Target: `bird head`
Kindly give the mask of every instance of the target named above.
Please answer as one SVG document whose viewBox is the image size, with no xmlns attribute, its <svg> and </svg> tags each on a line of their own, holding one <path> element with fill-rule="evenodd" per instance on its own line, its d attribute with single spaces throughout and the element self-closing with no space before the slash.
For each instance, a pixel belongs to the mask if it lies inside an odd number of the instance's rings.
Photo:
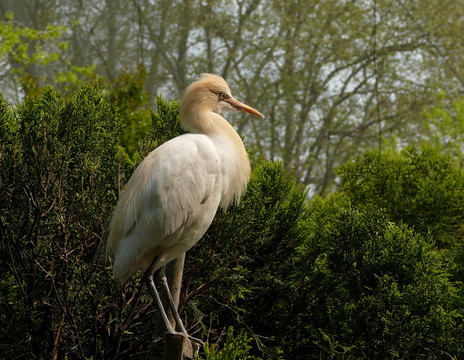
<svg viewBox="0 0 464 360">
<path fill-rule="evenodd" d="M 244 111 L 255 115 L 264 118 L 264 117 L 259 111 L 235 99 L 231 94 L 230 88 L 226 82 L 221 76 L 213 74 L 202 74 L 201 77 L 188 86 L 181 101 L 180 114 L 180 118 L 182 123 L 190 122 L 202 112 L 211 112 L 220 113 L 224 110 L 229 110 Z"/>
</svg>

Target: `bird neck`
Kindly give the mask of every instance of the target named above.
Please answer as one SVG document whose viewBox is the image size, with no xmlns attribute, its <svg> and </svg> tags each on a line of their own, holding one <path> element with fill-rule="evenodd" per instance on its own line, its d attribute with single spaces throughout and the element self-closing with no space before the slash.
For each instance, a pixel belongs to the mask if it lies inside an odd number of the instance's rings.
<svg viewBox="0 0 464 360">
<path fill-rule="evenodd" d="M 182 113 L 180 115 L 180 119 L 182 128 L 190 133 L 206 135 L 212 139 L 215 138 L 221 138 L 229 140 L 235 146 L 237 151 L 243 150 L 246 153 L 243 143 L 240 137 L 231 124 L 220 115 L 218 113 L 201 109 L 197 111 L 194 110 L 189 112 L 189 116 L 184 117 Z"/>
<path fill-rule="evenodd" d="M 210 111 L 206 111 L 199 107 L 191 107 L 187 114 L 185 110 L 181 105 L 180 114 L 180 120 L 182 128 L 190 133 L 203 134 L 207 135 L 213 131 L 214 131 L 215 123 L 213 119 L 212 119 L 216 114 Z"/>
<path fill-rule="evenodd" d="M 222 172 L 224 181 L 220 207 L 226 209 L 232 204 L 234 200 L 238 202 L 246 187 L 250 175 L 251 169 L 248 155 L 242 140 L 231 124 L 217 113 L 209 111 L 190 111 L 189 116 L 184 118 L 181 113 L 181 124 L 184 129 L 192 133 L 207 135 L 215 145 L 222 162 Z"/>
<path fill-rule="evenodd" d="M 218 151 L 222 153 L 221 159 L 222 159 L 223 188 L 220 207 L 226 210 L 234 201 L 238 203 L 246 188 L 250 175 L 251 170 L 249 158 L 242 140 L 233 127 L 223 118 L 219 114 L 215 114 L 214 119 L 214 133 L 209 136 L 215 144 Z"/>
</svg>

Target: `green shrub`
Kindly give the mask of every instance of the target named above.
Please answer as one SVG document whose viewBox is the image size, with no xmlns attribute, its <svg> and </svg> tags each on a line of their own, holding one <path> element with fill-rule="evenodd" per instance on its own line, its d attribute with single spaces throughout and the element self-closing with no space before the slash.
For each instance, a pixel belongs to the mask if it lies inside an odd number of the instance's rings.
<svg viewBox="0 0 464 360">
<path fill-rule="evenodd" d="M 148 151 L 182 132 L 178 120 L 178 103 L 157 99 L 157 111 L 150 111 L 154 137 L 142 139 L 133 161 L 118 143 L 124 126 L 116 110 L 102 96 L 99 87 L 88 86 L 66 97 L 51 88 L 46 89 L 41 96 L 28 98 L 23 106 L 15 109 L 0 101 L 0 163 L 1 167 L 0 178 L 0 230 L 3 259 L 0 265 L 0 306 L 2 323 L 0 357 L 47 358 L 55 356 L 59 358 L 107 358 L 148 352 L 156 318 L 148 295 L 144 293 L 136 305 L 134 301 L 141 281 L 134 279 L 120 292 L 116 287 L 110 271 L 95 255 L 102 242 L 102 236 L 120 192 L 135 166 Z M 185 275 L 184 291 L 187 313 L 198 310 L 212 315 L 211 340 L 230 326 L 226 321 L 235 317 L 232 306 L 260 321 L 259 331 L 274 330 L 274 314 L 287 306 L 288 288 L 278 271 L 292 265 L 285 261 L 302 237 L 298 227 L 305 210 L 305 196 L 279 164 L 263 164 L 254 171 L 248 192 L 239 206 L 219 215 L 207 237 L 190 252 Z M 208 296 L 214 290 L 231 307 L 219 305 Z M 280 301 L 274 302 L 270 296 L 276 290 Z M 214 260 L 208 264 L 203 256 L 209 256 Z M 195 317 L 189 317 L 188 326 L 195 322 Z M 265 311 L 268 305 L 273 307 L 272 314 Z M 246 308 L 246 304 L 254 304 L 254 308 Z M 243 322 L 239 321 L 239 329 L 243 330 Z M 248 301 L 251 293 L 255 301 Z"/>
<path fill-rule="evenodd" d="M 292 278 L 295 249 L 305 238 L 306 194 L 283 168 L 281 163 L 262 163 L 253 170 L 248 189 L 239 206 L 231 208 L 227 214 L 219 213 L 205 236 L 193 250 L 188 253 L 183 292 L 187 299 L 193 298 L 190 304 L 191 311 L 199 312 L 203 318 L 204 331 L 209 331 L 210 338 L 214 340 L 231 325 L 252 335 L 254 339 L 254 350 L 252 354 L 259 356 L 264 352 L 267 358 L 279 357 L 280 351 L 274 344 L 274 338 L 288 329 L 289 314 L 291 313 L 297 287 Z"/>
<path fill-rule="evenodd" d="M 206 347 L 205 358 L 264 358 L 268 359 L 355 358 L 439 358 L 464 356 L 462 315 L 464 306 L 460 292 L 460 259 L 447 256 L 452 249 L 457 255 L 462 234 L 462 174 L 450 166 L 446 159 L 429 150 L 417 151 L 410 149 L 397 158 L 371 152 L 342 168 L 340 192 L 325 200 L 317 199 L 308 204 L 307 195 L 279 163 L 261 163 L 253 169 L 248 189 L 239 206 L 232 207 L 227 214 L 219 212 L 204 238 L 187 254 L 181 298 L 181 305 L 188 329 L 215 344 Z M 141 280 L 134 278 L 121 291 L 116 288 L 110 269 L 95 255 L 102 244 L 102 235 L 121 191 L 139 161 L 153 148 L 182 133 L 178 118 L 179 104 L 157 98 L 157 109 L 135 114 L 145 124 L 152 123 L 152 134 L 134 143 L 136 135 L 121 147 L 127 114 L 111 105 L 98 87 L 87 86 L 65 97 L 49 87 L 39 96 L 27 98 L 23 106 L 13 108 L 0 98 L 0 322 L 0 358 L 69 358 L 78 359 L 137 358 L 147 356 L 156 320 L 156 309 L 146 291 L 138 298 Z M 131 100 L 131 93 L 120 90 L 128 109 L 139 109 L 140 100 Z"/>
<path fill-rule="evenodd" d="M 119 114 L 124 124 L 124 130 L 120 135 L 121 146 L 130 154 L 135 153 L 138 149 L 138 142 L 149 136 L 151 128 L 150 123 L 149 110 L 146 108 L 149 102 L 148 95 L 144 86 L 146 70 L 140 65 L 135 72 L 129 72 L 124 69 L 116 79 L 105 81 L 103 93 L 107 101 L 117 108 Z"/>
<path fill-rule="evenodd" d="M 1 358 L 49 358 L 53 356 L 82 358 L 103 353 L 117 340 L 115 325 L 123 315 L 117 305 L 119 294 L 114 291 L 109 271 L 94 259 L 101 237 L 121 188 L 132 168 L 118 142 L 123 126 L 114 109 L 102 99 L 99 89 L 87 86 L 66 99 L 49 87 L 37 98 L 29 98 L 21 108 L 13 109 L 1 102 L 0 119 L 2 143 L 0 150 L 0 229 L 2 256 L 0 276 L 2 327 L 0 331 L 2 341 Z M 105 330 L 111 317 L 115 319 L 114 328 Z"/>
<path fill-rule="evenodd" d="M 358 359 L 413 358 L 436 359 L 444 357 L 447 353 L 458 357 L 463 355 L 462 318 L 461 302 L 457 287 L 449 280 L 447 260 L 439 252 L 435 251 L 429 241 L 403 224 L 396 225 L 388 220 L 381 210 L 356 210 L 344 201 L 329 201 L 317 204 L 311 217 L 311 240 L 300 248 L 299 272 L 307 285 L 303 289 L 305 296 L 305 307 L 298 316 L 300 341 L 294 338 L 289 354 L 294 358 L 353 358 Z"/>
<path fill-rule="evenodd" d="M 464 175 L 462 171 L 453 167 L 450 159 L 431 148 L 424 147 L 419 151 L 413 147 L 408 147 L 397 156 L 391 156 L 383 154 L 379 151 L 366 153 L 341 167 L 339 173 L 341 181 L 341 191 L 348 196 L 354 206 L 367 208 L 371 207 L 385 209 L 387 215 L 390 220 L 398 223 L 402 222 L 410 226 L 420 233 L 425 235 L 430 232 L 432 238 L 440 248 L 447 247 L 462 243 L 462 230 L 464 226 Z"/>
<path fill-rule="evenodd" d="M 254 357 L 249 355 L 249 351 L 252 347 L 248 344 L 252 339 L 248 338 L 243 332 L 234 337 L 233 332 L 233 327 L 229 327 L 227 331 L 225 342 L 221 351 L 218 346 L 219 345 L 214 344 L 210 345 L 206 344 L 205 347 L 205 353 L 204 360 L 261 360 L 261 358 Z M 200 357 L 200 360 L 204 359 Z"/>
</svg>

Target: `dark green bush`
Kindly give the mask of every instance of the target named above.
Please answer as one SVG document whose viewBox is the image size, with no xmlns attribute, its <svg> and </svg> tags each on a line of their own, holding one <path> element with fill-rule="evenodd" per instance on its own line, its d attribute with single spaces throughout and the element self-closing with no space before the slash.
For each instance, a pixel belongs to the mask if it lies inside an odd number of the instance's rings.
<svg viewBox="0 0 464 360">
<path fill-rule="evenodd" d="M 385 209 L 388 218 L 397 223 L 403 222 L 422 234 L 431 234 L 433 239 L 440 248 L 453 246 L 462 243 L 462 232 L 464 225 L 464 175 L 462 170 L 453 167 L 450 159 L 432 148 L 424 147 L 419 151 L 413 147 L 409 147 L 396 156 L 385 155 L 378 151 L 366 153 L 362 156 L 342 166 L 339 172 L 341 183 L 341 191 L 349 197 L 354 206 L 369 208 L 373 207 Z"/>
<path fill-rule="evenodd" d="M 62 358 L 67 355 L 73 358 L 82 358 L 102 354 L 117 341 L 117 323 L 122 315 L 118 305 L 120 294 L 114 291 L 109 271 L 93 259 L 119 192 L 132 168 L 119 144 L 122 124 L 114 109 L 103 100 L 98 89 L 86 87 L 66 99 L 49 87 L 39 98 L 29 98 L 21 108 L 13 109 L 1 102 L 0 119 L 2 143 L 0 150 L 0 228 L 2 259 L 0 265 L 0 286 L 2 295 L 0 306 L 2 321 L 0 358 Z"/>
<path fill-rule="evenodd" d="M 205 344 L 205 353 L 204 357 L 201 357 L 200 360 L 233 360 L 237 359 L 250 360 L 261 360 L 263 359 L 248 355 L 251 348 L 249 344 L 252 339 L 247 337 L 245 333 L 241 333 L 234 337 L 233 327 L 229 327 L 227 331 L 225 342 L 222 350 L 220 350 L 216 343 L 211 345 Z"/>
<path fill-rule="evenodd" d="M 35 358 L 131 358 L 148 352 L 153 333 L 156 309 L 151 306 L 149 297 L 144 293 L 138 303 L 134 304 L 140 281 L 134 279 L 120 292 L 116 287 L 110 271 L 96 254 L 102 242 L 102 235 L 118 197 L 138 161 L 154 147 L 181 133 L 178 121 L 178 103 L 157 99 L 158 111 L 150 111 L 154 137 L 142 140 L 134 165 L 119 143 L 123 123 L 115 109 L 104 100 L 98 88 L 87 86 L 66 98 L 51 88 L 46 89 L 41 96 L 28 98 L 23 106 L 16 109 L 1 101 L 0 194 L 0 226 L 2 257 L 0 264 L 0 307 L 2 323 L 0 357 Z M 208 312 L 212 304 L 208 298 L 211 285 L 218 285 L 217 291 L 226 293 L 235 303 L 246 300 L 248 285 L 242 290 L 234 278 L 254 279 L 251 285 L 256 299 L 255 309 L 261 309 L 260 302 L 268 301 L 267 294 L 260 293 L 269 284 L 283 292 L 278 275 L 269 275 L 283 266 L 278 261 L 292 249 L 291 244 L 298 241 L 299 235 L 293 223 L 294 215 L 304 209 L 304 194 L 300 193 L 280 165 L 263 165 L 254 173 L 248 194 L 242 203 L 241 217 L 237 208 L 230 210 L 231 222 L 222 212 L 213 226 L 219 234 L 215 241 L 212 234 L 193 251 L 191 258 L 199 261 L 186 269 L 186 309 L 206 308 Z M 195 285 L 207 278 L 208 285 L 200 289 L 187 286 L 203 263 L 202 254 L 211 254 L 217 250 L 222 253 L 211 256 L 219 261 L 199 278 L 194 277 Z M 214 302 L 219 309 L 217 318 L 221 321 L 235 316 Z M 211 331 L 211 339 L 229 326 L 224 323 L 217 323 Z M 217 276 L 224 271 L 233 279 Z M 251 252 L 260 250 L 260 257 Z M 250 269 L 256 269 L 255 278 Z M 217 247 L 219 237 L 222 248 Z M 236 229 L 240 222 L 243 229 Z M 240 236 L 241 242 L 233 243 Z"/>
<path fill-rule="evenodd" d="M 456 162 L 432 148 L 424 146 L 419 150 L 414 147 L 410 147 L 395 155 L 388 155 L 378 152 L 369 152 L 342 166 L 339 172 L 341 180 L 341 192 L 358 208 L 368 209 L 372 208 L 383 209 L 388 219 L 398 224 L 405 223 L 428 239 L 438 248 L 442 250 L 455 260 L 449 263 L 449 270 L 453 275 L 453 279 L 464 283 L 464 174 L 463 170 L 454 166 Z"/>
<path fill-rule="evenodd" d="M 312 233 L 310 242 L 301 248 L 302 255 L 301 260 L 308 259 L 300 268 L 301 277 L 306 278 L 307 286 L 304 290 L 306 298 L 306 310 L 300 314 L 301 341 L 293 344 L 292 353 L 295 358 L 327 358 L 331 357 L 363 359 L 406 358 L 442 358 L 447 354 L 462 355 L 462 311 L 459 307 L 460 301 L 457 288 L 450 282 L 447 272 L 447 262 L 424 237 L 404 225 L 396 225 L 388 220 L 381 210 L 358 210 L 346 205 L 340 206 L 330 202 L 316 206 L 311 218 Z"/>
<path fill-rule="evenodd" d="M 248 190 L 239 206 L 232 207 L 227 214 L 219 212 L 207 234 L 187 255 L 181 301 L 188 328 L 211 343 L 203 357 L 242 358 L 248 357 L 301 359 L 322 358 L 423 358 L 464 357 L 462 315 L 464 306 L 460 291 L 460 260 L 449 256 L 452 249 L 457 255 L 462 235 L 462 175 L 432 150 L 409 150 L 400 157 L 390 157 L 377 153 L 369 153 L 341 169 L 342 188 L 339 193 L 326 200 L 317 199 L 308 203 L 306 194 L 279 163 L 261 163 L 253 170 Z M 137 301 L 141 281 L 135 277 L 121 290 L 116 288 L 110 268 L 101 258 L 102 236 L 120 193 L 138 163 L 150 150 L 182 132 L 178 119 L 178 104 L 157 98 L 157 110 L 141 111 L 129 120 L 130 110 L 140 108 L 142 98 L 131 100 L 137 79 L 127 78 L 118 96 L 108 102 L 99 87 L 87 86 L 66 97 L 48 87 L 40 96 L 27 98 L 24 105 L 15 108 L 0 99 L 0 322 L 0 358 L 25 358 L 119 359 L 146 358 L 152 338 L 157 313 L 145 291 Z M 134 144 L 139 119 L 142 127 L 151 122 L 151 135 Z M 121 99 L 126 109 L 119 112 L 114 106 Z M 130 121 L 131 134 L 125 141 L 123 134 Z M 236 329 L 237 337 L 230 332 L 231 325 Z"/>
<path fill-rule="evenodd" d="M 256 345 L 266 345 L 267 357 L 276 356 L 279 351 L 273 349 L 273 336 L 279 335 L 288 328 L 289 314 L 292 310 L 293 300 L 297 286 L 292 279 L 293 258 L 297 247 L 305 238 L 304 222 L 306 211 L 306 195 L 279 163 L 264 163 L 254 168 L 247 191 L 239 206 L 233 207 L 227 214 L 219 213 L 205 236 L 193 251 L 188 256 L 184 291 L 186 299 L 192 298 L 191 306 L 197 305 L 197 310 L 203 315 L 204 330 L 209 331 L 211 339 L 215 339 L 231 325 L 243 330 L 254 336 Z"/>
</svg>

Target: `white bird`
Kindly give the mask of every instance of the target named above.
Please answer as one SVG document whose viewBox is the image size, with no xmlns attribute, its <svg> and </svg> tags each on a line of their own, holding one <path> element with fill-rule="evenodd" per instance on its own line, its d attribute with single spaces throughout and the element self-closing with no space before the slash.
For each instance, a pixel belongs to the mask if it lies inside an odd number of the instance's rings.
<svg viewBox="0 0 464 360">
<path fill-rule="evenodd" d="M 113 274 L 121 285 L 140 269 L 145 272 L 144 278 L 156 301 L 168 333 L 176 333 L 168 321 L 153 280 L 155 272 L 159 270 L 162 274 L 162 283 L 168 297 L 178 327 L 184 335 L 188 335 L 172 300 L 164 273 L 164 266 L 188 250 L 199 241 L 210 225 L 219 207 L 227 209 L 234 201 L 238 202 L 246 188 L 250 173 L 249 159 L 242 140 L 235 130 L 220 114 L 222 110 L 233 110 L 244 111 L 265 118 L 261 113 L 233 98 L 228 85 L 221 76 L 210 74 L 203 74 L 200 78 L 188 86 L 181 101 L 180 114 L 181 127 L 189 133 L 177 137 L 163 144 L 150 153 L 139 165 L 130 179 L 118 202 L 109 227 L 107 243 L 107 251 L 114 254 Z M 190 337 L 193 341 L 202 342 Z"/>
</svg>

